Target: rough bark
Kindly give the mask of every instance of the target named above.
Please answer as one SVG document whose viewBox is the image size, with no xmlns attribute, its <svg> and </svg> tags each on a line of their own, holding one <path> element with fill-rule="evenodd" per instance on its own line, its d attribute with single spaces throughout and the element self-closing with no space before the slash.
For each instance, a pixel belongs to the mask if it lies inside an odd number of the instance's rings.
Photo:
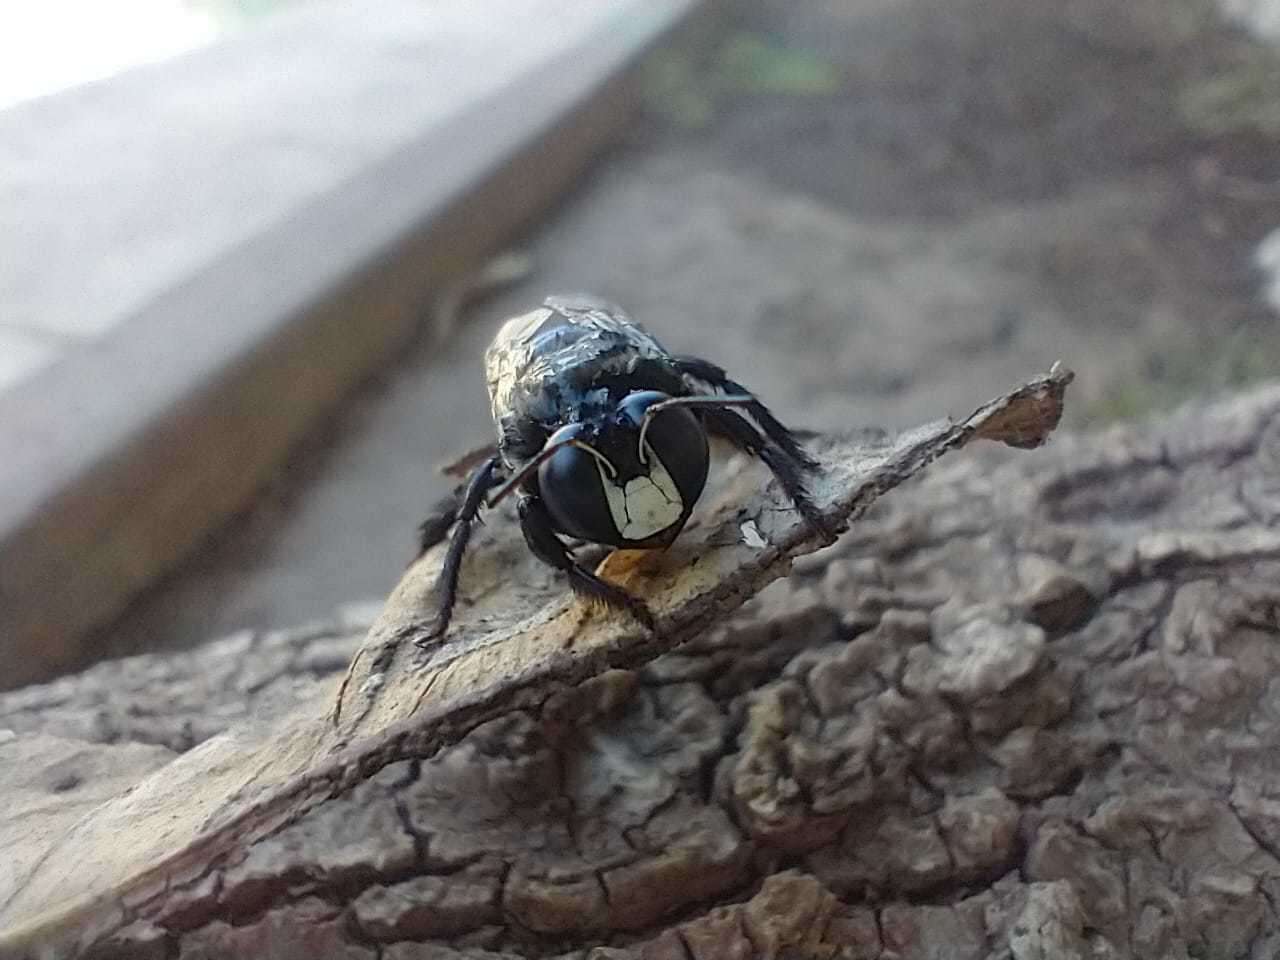
<svg viewBox="0 0 1280 960">
<path fill-rule="evenodd" d="M 216 676 L 214 702 L 188 740 L 217 731 L 219 711 L 238 718 L 246 693 L 277 702 L 274 716 L 238 725 L 171 760 L 175 727 L 137 741 L 119 707 L 87 691 L 127 687 L 122 666 L 0 700 L 0 726 L 20 730 L 0 745 L 0 762 L 19 771 L 17 801 L 0 822 L 15 868 L 0 896 L 0 952 L 6 955 L 447 957 L 554 956 L 601 950 L 621 956 L 1068 957 L 1274 956 L 1280 949 L 1280 705 L 1280 387 L 1181 414 L 1159 425 L 1061 441 L 1031 459 L 990 453 L 952 460 L 867 512 L 876 495 L 976 433 L 1032 444 L 1053 424 L 1065 377 L 1044 379 L 960 426 L 935 425 L 891 442 L 833 445 L 820 499 L 832 517 L 859 518 L 837 546 L 796 561 L 792 577 L 728 613 L 811 545 L 771 492 L 741 493 L 761 475 L 741 469 L 684 547 L 652 570 L 623 556 L 607 564 L 662 611 L 663 641 L 567 603 L 558 584 L 529 563 L 508 524 L 491 522 L 464 574 L 473 592 L 454 641 L 423 656 L 408 641 L 430 591 L 433 557 L 412 568 L 361 649 L 335 726 L 332 681 L 290 680 L 309 669 L 324 676 L 354 643 L 343 635 L 232 640 L 189 665 L 148 657 L 131 665 L 137 677 L 171 671 L 160 692 Z M 749 519 L 769 544 L 762 549 L 739 542 Z M 143 710 L 163 714 L 158 696 L 141 691 Z"/>
</svg>

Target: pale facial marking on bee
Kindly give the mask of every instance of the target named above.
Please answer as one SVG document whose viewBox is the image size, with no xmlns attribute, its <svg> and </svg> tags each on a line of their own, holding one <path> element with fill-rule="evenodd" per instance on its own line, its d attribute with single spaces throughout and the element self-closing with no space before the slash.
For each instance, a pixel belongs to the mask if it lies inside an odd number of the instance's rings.
<svg viewBox="0 0 1280 960">
<path fill-rule="evenodd" d="M 642 541 L 666 529 L 679 520 L 683 512 L 683 501 L 674 480 L 650 446 L 646 444 L 650 474 L 633 478 L 621 487 L 606 474 L 603 465 L 596 463 L 614 523 L 624 540 Z"/>
</svg>

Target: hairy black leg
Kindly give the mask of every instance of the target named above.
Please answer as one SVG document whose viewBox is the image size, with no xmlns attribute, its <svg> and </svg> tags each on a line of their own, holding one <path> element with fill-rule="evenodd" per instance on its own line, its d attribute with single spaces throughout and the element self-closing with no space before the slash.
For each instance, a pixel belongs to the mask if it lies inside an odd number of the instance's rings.
<svg viewBox="0 0 1280 960">
<path fill-rule="evenodd" d="M 468 483 L 461 504 L 456 511 L 456 524 L 437 584 L 437 611 L 425 634 L 417 638 L 415 642 L 422 646 L 442 637 L 447 630 L 454 607 L 460 568 L 484 496 L 495 483 L 495 472 L 499 459 L 495 456 L 488 459 L 475 470 Z M 424 523 L 423 536 L 425 541 L 428 532 Z M 439 539 L 444 538 L 441 530 Z"/>
<path fill-rule="evenodd" d="M 530 549 L 539 560 L 567 574 L 571 587 L 576 595 L 604 604 L 611 608 L 625 611 L 652 632 L 656 630 L 654 618 L 645 604 L 624 590 L 601 579 L 578 563 L 559 538 L 551 524 L 550 517 L 540 499 L 526 494 L 519 499 L 518 508 L 523 534 Z"/>
<path fill-rule="evenodd" d="M 788 452 L 770 444 L 767 437 L 756 427 L 732 410 L 711 408 L 703 413 L 704 421 L 709 431 L 728 440 L 748 454 L 759 457 L 769 468 L 806 522 L 829 543 L 835 542 L 836 535 L 810 498 L 802 477 L 802 468 Z"/>
<path fill-rule="evenodd" d="M 817 468 L 818 464 L 800 444 L 790 429 L 777 420 L 764 404 L 758 400 L 745 408 L 758 423 L 765 436 L 792 459 L 801 468 L 812 470 Z M 731 379 L 723 369 L 713 363 L 695 357 L 682 356 L 674 358 L 675 366 L 680 372 L 731 394 L 746 394 L 754 397 L 753 393 L 735 380 Z"/>
</svg>

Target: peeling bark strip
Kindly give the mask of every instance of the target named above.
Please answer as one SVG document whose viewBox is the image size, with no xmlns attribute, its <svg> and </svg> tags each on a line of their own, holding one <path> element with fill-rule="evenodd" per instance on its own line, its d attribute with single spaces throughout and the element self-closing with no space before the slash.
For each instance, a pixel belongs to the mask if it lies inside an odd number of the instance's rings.
<svg viewBox="0 0 1280 960">
<path fill-rule="evenodd" d="M 604 572 L 650 600 L 663 628 L 658 638 L 639 633 L 631 622 L 579 608 L 528 556 L 513 525 L 491 521 L 463 573 L 469 592 L 449 642 L 424 656 L 410 643 L 430 596 L 438 555 L 410 568 L 356 657 L 335 727 L 328 684 L 271 726 L 241 725 L 202 743 L 78 819 L 64 817 L 43 833 L 0 822 L 19 853 L 11 876 L 0 875 L 0 955 L 34 955 L 155 956 L 418 956 L 428 941 L 529 956 L 604 945 L 700 953 L 739 939 L 756 953 L 864 942 L 870 956 L 909 934 L 918 919 L 907 907 L 870 908 L 888 897 L 937 898 L 940 921 L 978 942 L 994 935 L 952 904 L 961 884 L 981 886 L 1004 873 L 1022 854 L 1024 807 L 1071 782 L 1089 755 L 1052 727 L 1071 709 L 1070 687 L 1048 663 L 1045 624 L 1075 617 L 1079 595 L 1100 596 L 1058 568 L 1029 602 L 1044 625 L 1005 611 L 950 610 L 938 585 L 901 594 L 866 565 L 909 557 L 918 544 L 900 532 L 855 533 L 808 565 L 801 581 L 742 621 L 728 615 L 816 545 L 759 475 L 744 468 L 669 554 L 613 554 Z M 862 516 L 879 496 L 976 436 L 1034 447 L 1056 426 L 1070 373 L 1057 369 L 955 423 L 943 422 L 877 442 L 830 441 L 813 498 L 837 527 Z M 1013 884 L 998 908 L 1074 931 L 1084 900 L 1054 877 L 1039 888 Z M 966 489 L 942 484 L 965 508 L 917 514 L 917 528 L 974 523 L 988 493 L 971 470 Z M 941 784 L 973 763 L 985 772 L 954 795 Z M 17 756 L 28 740 L 18 736 L 0 745 Z M 1026 480 L 1000 493 L 1026 495 Z M 943 545 L 962 534 L 933 531 Z M 1182 540 L 1165 554 L 1196 549 Z"/>
<path fill-rule="evenodd" d="M 104 665 L 78 678 L 0 698 L 0 726 L 24 731 L 0 743 L 6 781 L 0 840 L 14 873 L 0 871 L 3 957 L 74 954 L 92 957 L 616 958 L 842 957 L 880 960 L 1280 956 L 1280 931 L 1280 386 L 1147 427 L 1063 440 L 1033 459 L 998 454 L 959 458 L 867 512 L 835 548 L 798 560 L 792 576 L 664 656 L 570 682 L 553 672 L 463 719 L 427 697 L 416 716 L 324 760 L 327 716 L 347 639 L 334 634 L 230 640 L 193 654 Z M 169 737 L 162 707 L 207 680 L 206 736 L 263 690 L 307 703 L 295 724 L 215 736 L 169 763 Z M 514 528 L 494 521 L 478 567 L 472 621 L 503 591 L 553 602 L 529 627 L 577 615 L 519 546 Z M 101 903 L 20 930 L 14 922 L 33 882 L 57 866 L 64 884 L 87 884 L 72 863 L 102 891 Z M 150 890 L 124 856 L 146 842 L 159 852 Z M 374 703 L 410 667 L 397 646 L 381 686 L 356 680 Z M 212 803 L 206 837 L 184 840 L 189 807 Z M 609 622 L 587 618 L 564 657 L 583 651 Z M 770 511 L 759 499 L 726 497 L 769 526 Z M 326 672 L 336 679 L 289 688 L 282 675 Z M 278 770 L 297 761 L 313 771 L 282 787 Z M 139 699 L 122 706 L 107 694 L 133 687 Z M 712 520 L 696 535 L 729 538 Z M 376 659 L 386 627 L 362 660 Z"/>
</svg>

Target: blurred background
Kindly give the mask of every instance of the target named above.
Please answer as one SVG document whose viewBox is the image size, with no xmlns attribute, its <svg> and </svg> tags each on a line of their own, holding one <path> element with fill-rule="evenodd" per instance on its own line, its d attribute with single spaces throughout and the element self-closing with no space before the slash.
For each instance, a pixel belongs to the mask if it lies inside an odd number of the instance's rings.
<svg viewBox="0 0 1280 960">
<path fill-rule="evenodd" d="M 161 61 L 215 41 L 299 0 L 131 0 L 118 4 L 99 4 L 83 0 L 50 0 L 46 3 L 14 4 L 4 12 L 5 31 L 0 36 L 0 108 L 113 76 L 138 65 Z"/>
<path fill-rule="evenodd" d="M 412 556 L 416 521 L 449 486 L 435 466 L 491 437 L 480 355 L 499 322 L 557 292 L 590 291 L 616 300 L 674 350 L 712 358 L 762 395 L 785 422 L 815 428 L 900 427 L 968 410 L 1061 359 L 1076 370 L 1068 426 L 1087 431 L 1249 385 L 1280 372 L 1280 56 L 1280 1 L 1209 0 L 726 0 L 704 3 L 374 0 L 365 3 L 136 0 L 107 5 L 62 1 L 8 6 L 0 16 L 0 354 L 0 457 L 8 460 L 10 513 L 0 546 L 0 602 L 27 607 L 4 652 L 36 664 L 2 688 L 96 660 L 313 622 L 366 623 Z M 263 456 L 237 497 L 223 496 L 237 444 Z M 93 458 L 60 453 L 92 427 Z M 539 121 L 515 143 L 507 115 Z M 137 540 L 115 538 L 113 517 L 138 526 Z M 231 376 L 260 362 L 269 372 L 249 381 Z M 128 459 L 133 481 L 102 472 Z M 169 496 L 168 513 L 136 514 Z M 290 429 L 268 428 L 288 408 Z"/>
</svg>

